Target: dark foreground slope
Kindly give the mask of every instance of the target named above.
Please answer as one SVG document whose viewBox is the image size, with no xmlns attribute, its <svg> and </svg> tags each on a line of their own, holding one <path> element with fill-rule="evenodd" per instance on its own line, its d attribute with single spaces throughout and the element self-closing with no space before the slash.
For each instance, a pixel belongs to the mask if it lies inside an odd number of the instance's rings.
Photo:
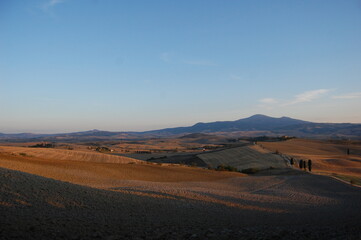
<svg viewBox="0 0 361 240">
<path fill-rule="evenodd" d="M 0 168 L 0 239 L 359 239 L 361 235 L 361 218 L 360 214 L 361 204 L 361 190 L 326 177 L 305 174 L 297 171 L 292 171 L 280 176 L 262 176 L 231 178 L 210 183 L 206 182 L 159 183 L 139 181 L 128 181 L 118 182 L 116 187 L 105 189 L 97 189 L 54 180 L 21 172 Z"/>
</svg>

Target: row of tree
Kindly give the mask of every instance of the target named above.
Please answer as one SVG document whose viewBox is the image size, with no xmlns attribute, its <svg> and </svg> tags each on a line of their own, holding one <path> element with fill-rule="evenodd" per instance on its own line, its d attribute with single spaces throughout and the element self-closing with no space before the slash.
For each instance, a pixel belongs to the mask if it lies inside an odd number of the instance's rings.
<svg viewBox="0 0 361 240">
<path fill-rule="evenodd" d="M 302 169 L 307 170 L 307 167 L 310 172 L 312 169 L 312 160 L 309 159 L 308 161 L 304 160 L 301 159 L 299 162 L 299 168 Z"/>
<path fill-rule="evenodd" d="M 307 168 L 310 172 L 312 169 L 312 160 L 309 159 L 308 161 L 304 160 L 301 159 L 299 162 L 299 168 L 302 169 L 307 170 Z M 294 158 L 290 158 L 290 164 L 293 165 L 295 164 Z"/>
</svg>

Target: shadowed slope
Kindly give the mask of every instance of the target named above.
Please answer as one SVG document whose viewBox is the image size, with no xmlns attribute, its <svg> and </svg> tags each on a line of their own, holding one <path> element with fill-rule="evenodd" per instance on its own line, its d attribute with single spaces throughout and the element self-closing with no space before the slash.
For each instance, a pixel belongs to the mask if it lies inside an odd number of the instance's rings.
<svg viewBox="0 0 361 240">
<path fill-rule="evenodd" d="M 2 215 L 0 219 L 0 239 L 93 239 L 110 237 L 114 239 L 133 239 L 137 237 L 149 239 L 184 239 L 196 234 L 200 239 L 240 238 L 251 237 L 255 239 L 271 236 L 280 239 L 305 239 L 314 238 L 357 239 L 360 235 L 360 217 L 359 213 L 361 192 L 352 187 L 325 177 L 304 174 L 293 176 L 272 176 L 237 178 L 215 182 L 211 184 L 205 182 L 195 183 L 160 183 L 127 181 L 115 188 L 104 190 L 75 185 L 15 171 L 0 169 L 0 211 Z"/>
</svg>

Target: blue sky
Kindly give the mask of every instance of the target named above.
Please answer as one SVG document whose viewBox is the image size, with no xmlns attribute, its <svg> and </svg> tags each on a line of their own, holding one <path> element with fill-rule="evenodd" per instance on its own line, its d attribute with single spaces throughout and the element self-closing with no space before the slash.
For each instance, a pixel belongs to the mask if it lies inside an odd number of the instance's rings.
<svg viewBox="0 0 361 240">
<path fill-rule="evenodd" d="M 361 122 L 361 1 L 288 1 L 242 1 L 200 0 L 184 1 L 166 0 L 162 1 L 60 0 L 0 1 L 0 132 L 34 132 L 38 133 L 65 132 L 99 129 L 116 131 L 143 130 L 192 125 L 197 122 L 208 122 L 220 120 L 235 120 L 259 113 L 277 117 L 285 116 L 319 122 Z"/>
</svg>

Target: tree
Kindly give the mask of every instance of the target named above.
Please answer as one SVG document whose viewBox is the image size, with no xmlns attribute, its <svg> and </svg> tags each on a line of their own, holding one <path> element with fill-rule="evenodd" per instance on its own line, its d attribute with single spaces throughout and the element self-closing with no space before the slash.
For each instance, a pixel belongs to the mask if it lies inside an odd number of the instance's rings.
<svg viewBox="0 0 361 240">
<path fill-rule="evenodd" d="M 308 162 L 308 168 L 311 173 L 312 167 L 312 160 L 309 159 Z"/>
</svg>

